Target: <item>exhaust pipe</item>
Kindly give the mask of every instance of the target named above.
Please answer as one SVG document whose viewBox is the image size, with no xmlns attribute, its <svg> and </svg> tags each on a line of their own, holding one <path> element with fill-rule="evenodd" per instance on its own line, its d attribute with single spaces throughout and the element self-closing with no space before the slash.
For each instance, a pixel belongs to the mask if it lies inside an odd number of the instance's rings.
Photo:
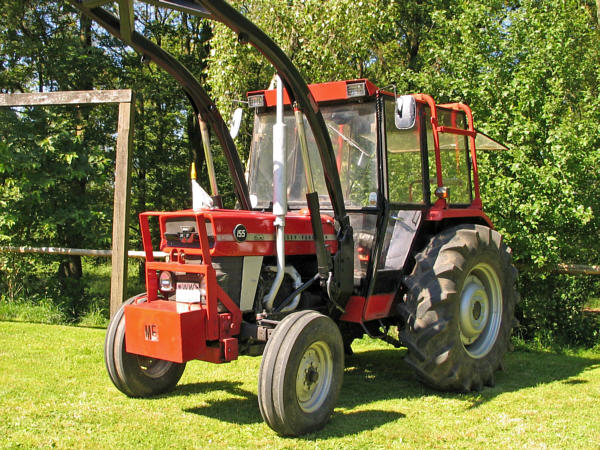
<svg viewBox="0 0 600 450">
<path fill-rule="evenodd" d="M 285 127 L 283 116 L 284 111 L 283 98 L 283 84 L 281 79 L 278 74 L 276 77 L 277 91 L 276 122 L 273 128 L 273 213 L 275 216 L 274 224 L 276 236 L 276 247 L 277 269 L 276 275 L 272 286 L 264 301 L 264 305 L 267 311 L 271 311 L 273 307 L 274 301 L 283 280 L 285 273 L 285 218 L 287 211 L 287 192 L 286 169 L 286 150 Z"/>
</svg>

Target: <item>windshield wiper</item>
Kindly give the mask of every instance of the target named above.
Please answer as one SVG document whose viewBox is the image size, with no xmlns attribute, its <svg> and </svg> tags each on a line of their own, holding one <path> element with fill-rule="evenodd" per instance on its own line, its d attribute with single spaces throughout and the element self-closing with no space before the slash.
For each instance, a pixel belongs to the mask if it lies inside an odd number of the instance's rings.
<svg viewBox="0 0 600 450">
<path fill-rule="evenodd" d="M 354 147 L 367 157 L 371 157 L 373 155 L 362 148 L 353 140 L 347 136 L 345 135 L 333 126 L 331 124 L 327 124 L 328 128 L 333 131 L 340 137 L 350 145 Z"/>
</svg>

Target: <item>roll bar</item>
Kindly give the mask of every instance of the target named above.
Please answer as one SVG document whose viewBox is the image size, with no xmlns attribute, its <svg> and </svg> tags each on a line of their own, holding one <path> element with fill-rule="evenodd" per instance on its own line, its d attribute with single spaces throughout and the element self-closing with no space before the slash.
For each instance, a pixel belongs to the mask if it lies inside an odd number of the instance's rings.
<svg viewBox="0 0 600 450">
<path fill-rule="evenodd" d="M 224 0 L 137 0 L 158 7 L 162 7 L 221 22 L 237 33 L 240 41 L 249 43 L 259 50 L 274 67 L 284 83 L 289 96 L 303 112 L 313 133 L 323 167 L 326 185 L 335 217 L 344 231 L 350 225 L 346 214 L 339 175 L 337 170 L 333 149 L 326 125 L 317 103 L 312 96 L 306 83 L 292 62 L 271 38 Z M 121 20 L 101 7 L 114 2 L 110 0 L 66 0 L 71 4 L 105 28 L 113 35 L 127 43 L 168 72 L 182 85 L 199 117 L 208 123 L 216 135 L 225 154 L 233 179 L 235 192 L 242 208 L 251 209 L 248 190 L 243 174 L 243 169 L 233 141 L 229 135 L 227 127 L 215 105 L 195 77 L 178 61 L 170 54 L 135 31 L 133 24 L 133 0 L 118 0 Z"/>
<path fill-rule="evenodd" d="M 232 176 L 235 193 L 242 209 L 251 209 L 248 189 L 244 175 L 244 170 L 234 143 L 229 133 L 228 128 L 217 108 L 201 85 L 191 72 L 173 56 L 157 45 L 132 29 L 128 29 L 129 24 L 125 25 L 117 17 L 98 6 L 89 9 L 85 6 L 99 4 L 98 0 L 67 0 L 89 17 L 99 24 L 114 36 L 130 45 L 147 58 L 153 61 L 175 78 L 185 91 L 199 119 L 208 123 L 219 141 L 223 150 Z"/>
</svg>

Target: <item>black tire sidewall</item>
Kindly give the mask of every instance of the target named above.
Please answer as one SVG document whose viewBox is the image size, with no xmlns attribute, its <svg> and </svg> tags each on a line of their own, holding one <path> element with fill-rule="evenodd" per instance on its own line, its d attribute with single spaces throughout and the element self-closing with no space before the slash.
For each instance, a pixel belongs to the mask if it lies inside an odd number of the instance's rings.
<svg viewBox="0 0 600 450">
<path fill-rule="evenodd" d="M 291 433 L 291 431 L 285 427 L 274 407 L 274 378 L 277 365 L 277 360 L 281 349 L 291 328 L 304 316 L 314 314 L 314 311 L 308 310 L 294 312 L 286 316 L 275 328 L 265 347 L 259 370 L 258 385 L 258 402 L 261 415 L 265 421 L 269 426 L 280 434 Z"/>
<path fill-rule="evenodd" d="M 408 324 L 402 331 L 402 337 L 409 350 L 405 359 L 413 368 L 418 378 L 432 387 L 442 390 L 467 391 L 495 384 L 494 372 L 502 366 L 502 358 L 508 349 L 514 320 L 514 309 L 519 296 L 515 289 L 516 271 L 512 265 L 510 250 L 504 244 L 501 237 L 496 231 L 481 225 L 461 225 L 443 231 L 432 238 L 427 246 L 416 258 L 416 264 L 410 277 L 405 280 L 407 288 L 407 300 L 403 307 L 407 310 Z M 467 351 L 461 339 L 460 320 L 461 295 L 467 278 L 479 264 L 485 264 L 494 271 L 500 285 L 502 310 L 499 327 L 494 341 L 485 355 L 475 357 Z"/>
<path fill-rule="evenodd" d="M 324 316 L 316 316 L 298 334 L 289 352 L 279 357 L 277 363 L 285 368 L 285 374 L 279 381 L 280 398 L 283 398 L 283 407 L 285 412 L 286 423 L 291 424 L 295 434 L 303 434 L 321 428 L 328 420 L 335 406 L 343 381 L 344 354 L 343 345 L 338 328 L 332 320 Z M 327 397 L 323 403 L 316 411 L 308 413 L 301 409 L 296 392 L 296 378 L 302 358 L 308 348 L 313 344 L 320 341 L 326 343 L 331 353 L 333 368 L 333 373 L 330 387 Z"/>
<path fill-rule="evenodd" d="M 117 383 L 113 378 L 113 374 L 109 371 L 110 376 L 117 388 L 130 397 L 144 397 L 161 394 L 174 388 L 181 377 L 185 368 L 185 363 L 171 363 L 167 371 L 161 376 L 156 378 L 147 376 L 140 366 L 137 355 L 126 352 L 125 322 L 124 307 L 139 300 L 146 301 L 140 295 L 126 301 L 121 307 L 109 326 L 106 339 L 107 347 L 105 352 L 107 359 L 107 369 L 110 363 L 114 367 Z"/>
<path fill-rule="evenodd" d="M 124 307 L 135 302 L 139 299 L 143 298 L 146 294 L 140 294 L 126 300 L 120 307 L 110 321 L 107 330 L 105 338 L 104 349 L 105 365 L 110 378 L 113 383 L 120 391 L 125 392 L 123 382 L 119 376 L 117 371 L 115 357 L 115 337 L 119 324 L 123 321 L 124 313 Z"/>
</svg>

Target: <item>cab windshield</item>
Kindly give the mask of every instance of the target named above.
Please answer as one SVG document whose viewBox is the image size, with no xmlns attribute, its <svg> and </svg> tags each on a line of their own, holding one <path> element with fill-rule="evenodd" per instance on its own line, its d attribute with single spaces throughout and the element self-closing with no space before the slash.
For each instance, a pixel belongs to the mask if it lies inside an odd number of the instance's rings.
<svg viewBox="0 0 600 450">
<path fill-rule="evenodd" d="M 375 102 L 366 103 L 347 103 L 322 107 L 321 110 L 327 126 L 334 150 L 346 207 L 350 209 L 360 209 L 376 205 L 377 178 L 376 149 L 377 135 Z M 264 209 L 270 208 L 273 196 L 272 177 L 273 126 L 276 118 L 274 109 L 260 112 L 255 115 L 254 129 L 248 171 L 248 183 L 252 207 Z M 294 115 L 292 109 L 285 109 L 284 122 L 286 126 L 288 204 L 290 209 L 298 209 L 306 207 L 306 185 L 304 167 Z M 331 207 L 326 187 L 320 158 L 312 132 L 305 117 L 304 122 L 314 183 L 321 200 L 321 207 L 326 209 Z"/>
</svg>

